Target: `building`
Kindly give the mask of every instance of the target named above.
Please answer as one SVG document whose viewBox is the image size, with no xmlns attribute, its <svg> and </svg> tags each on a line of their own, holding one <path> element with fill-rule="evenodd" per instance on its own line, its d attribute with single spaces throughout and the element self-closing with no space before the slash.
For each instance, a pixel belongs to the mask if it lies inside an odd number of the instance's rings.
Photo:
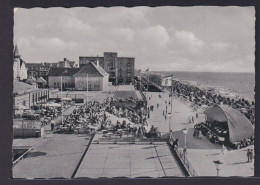
<svg viewBox="0 0 260 185">
<path fill-rule="evenodd" d="M 14 60 L 13 67 L 13 74 L 14 80 L 18 80 L 22 81 L 27 79 L 27 70 L 25 62 L 22 60 L 18 50 L 18 48 L 16 44 L 14 49 L 13 56 L 13 62 Z"/>
<path fill-rule="evenodd" d="M 109 76 L 107 72 L 105 72 L 103 68 L 98 65 L 98 63 L 96 63 L 92 62 L 87 64 L 80 68 L 51 68 L 48 74 L 48 86 L 51 88 L 57 88 L 61 89 L 61 83 L 62 85 L 62 89 L 65 90 L 82 90 L 97 91 L 101 91 L 106 90 L 106 89 L 108 85 L 108 80 Z"/>
<path fill-rule="evenodd" d="M 80 66 L 74 61 L 70 61 L 65 58 L 64 59 L 63 61 L 59 61 L 57 67 L 68 68 L 75 68 Z"/>
<path fill-rule="evenodd" d="M 48 75 L 48 84 L 49 88 L 55 88 L 61 89 L 61 82 L 63 85 L 62 84 L 63 89 L 67 89 L 74 90 L 75 88 L 75 80 L 73 75 L 77 73 L 80 69 L 81 68 L 50 68 Z"/>
<path fill-rule="evenodd" d="M 37 80 L 40 77 L 44 77 L 42 78 L 47 79 L 47 75 L 49 71 L 50 67 L 55 67 L 58 65 L 54 63 L 26 63 L 26 67 L 28 68 L 28 76 L 31 76 L 36 78 Z"/>
<path fill-rule="evenodd" d="M 172 83 L 172 79 L 173 75 L 168 75 L 170 76 L 166 76 L 161 79 L 161 86 L 166 87 L 171 87 Z"/>
<path fill-rule="evenodd" d="M 48 62 L 42 63 L 26 63 L 26 67 L 28 68 L 28 76 L 32 76 L 36 78 L 38 81 L 38 78 L 42 77 L 43 79 L 47 80 L 47 75 L 51 67 L 52 68 L 56 68 L 54 67 L 63 68 L 77 68 L 80 66 L 74 61 L 70 61 L 65 58 L 64 59 L 64 60 L 57 63 L 46 63 Z"/>
<path fill-rule="evenodd" d="M 18 110 L 21 109 L 29 109 L 33 106 L 38 104 L 47 102 L 47 101 L 49 97 L 49 89 L 37 89 L 39 88 L 35 85 L 32 85 L 22 82 L 15 80 L 13 84 L 14 89 L 13 90 L 13 100 L 14 109 Z"/>
<path fill-rule="evenodd" d="M 111 52 L 104 52 L 104 57 L 87 57 L 83 56 L 79 57 L 79 67 L 82 67 L 87 64 L 93 62 L 97 64 L 98 63 L 109 75 L 109 82 L 112 82 L 112 84 L 128 84 L 133 83 L 134 79 L 135 59 L 136 58 L 128 57 L 119 57 L 118 58 L 117 53 Z"/>
</svg>

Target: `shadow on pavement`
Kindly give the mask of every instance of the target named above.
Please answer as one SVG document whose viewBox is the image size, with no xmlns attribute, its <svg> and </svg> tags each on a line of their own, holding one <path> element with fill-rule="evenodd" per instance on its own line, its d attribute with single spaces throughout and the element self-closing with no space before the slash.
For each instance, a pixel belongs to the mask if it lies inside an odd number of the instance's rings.
<svg viewBox="0 0 260 185">
<path fill-rule="evenodd" d="M 48 153 L 42 152 L 30 152 L 27 156 L 27 158 L 31 157 L 35 157 L 44 156 Z"/>
</svg>

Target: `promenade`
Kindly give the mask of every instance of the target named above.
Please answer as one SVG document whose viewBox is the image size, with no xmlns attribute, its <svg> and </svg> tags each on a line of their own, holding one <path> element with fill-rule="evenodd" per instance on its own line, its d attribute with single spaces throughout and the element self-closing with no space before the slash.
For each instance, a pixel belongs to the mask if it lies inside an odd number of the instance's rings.
<svg viewBox="0 0 260 185">
<path fill-rule="evenodd" d="M 136 144 L 131 144 L 128 142 L 119 142 L 115 144 L 111 142 L 98 144 L 93 141 L 97 140 L 98 134 L 96 135 L 85 156 L 83 155 L 88 145 L 90 141 L 90 136 L 79 134 L 53 134 L 50 130 L 50 125 L 45 125 L 45 135 L 41 138 L 13 139 L 13 146 L 33 146 L 34 150 L 29 155 L 14 166 L 13 173 L 13 178 L 70 178 L 78 165 L 82 156 L 83 159 L 74 177 L 74 178 L 87 177 L 93 178 L 104 177 L 157 177 L 170 176 L 181 177 L 183 175 L 170 151 L 166 142 L 159 142 L 153 143 L 147 142 L 136 142 Z M 184 145 L 184 134 L 182 130 L 187 127 L 188 131 L 186 139 L 187 152 L 186 157 L 199 176 L 216 176 L 216 169 L 213 161 L 219 160 L 222 146 L 212 143 L 204 136 L 200 139 L 193 138 L 194 123 L 188 123 L 191 116 L 195 117 L 196 111 L 191 107 L 189 103 L 174 97 L 172 100 L 172 109 L 173 107 L 172 122 L 167 115 L 165 118 L 166 106 L 168 114 L 171 109 L 169 94 L 162 92 L 148 92 L 148 106 L 153 105 L 155 109 L 150 112 L 149 124 L 159 129 L 163 135 L 167 136 L 169 132 L 169 127 L 173 132 L 173 136 L 178 139 L 179 149 L 182 152 Z M 238 150 L 232 150 L 228 149 L 225 153 L 224 158 L 225 163 L 221 167 L 219 176 L 249 176 L 253 175 L 254 171 L 253 163 L 247 163 L 246 152 L 246 148 Z M 125 92 L 134 90 L 132 86 L 120 86 L 104 92 L 88 92 L 88 101 L 97 101 L 101 102 L 109 96 L 113 96 L 116 91 Z M 115 124 L 117 120 L 122 121 L 127 118 L 118 118 L 112 114 L 106 113 L 109 119 Z M 74 105 L 64 111 L 64 115 L 69 115 L 77 105 Z M 54 121 L 59 122 L 62 117 L 58 117 Z M 86 92 L 77 92 L 85 95 L 86 100 Z"/>
<path fill-rule="evenodd" d="M 102 177 L 106 177 L 110 178 L 115 177 L 159 177 L 170 176 L 179 177 L 183 176 L 178 166 L 169 149 L 167 144 L 164 142 L 159 142 L 151 144 L 149 142 L 132 144 L 126 143 L 116 143 L 118 144 L 108 143 L 96 144 L 95 142 L 97 135 L 96 135 L 75 176 L 75 178 L 86 177 L 95 178 Z"/>
<path fill-rule="evenodd" d="M 216 168 L 213 162 L 220 159 L 220 154 L 222 146 L 217 144 L 212 143 L 203 135 L 201 139 L 197 139 L 193 137 L 194 123 L 189 123 L 189 118 L 197 113 L 201 113 L 201 109 L 196 111 L 191 107 L 191 104 L 183 100 L 173 97 L 172 104 L 173 108 L 172 121 L 170 127 L 173 131 L 173 136 L 178 139 L 178 142 L 180 146 L 180 151 L 182 151 L 185 144 L 184 141 L 185 136 L 182 130 L 186 127 L 188 130 L 186 142 L 187 148 L 187 153 L 186 157 L 198 174 L 200 176 L 216 176 Z M 253 148 L 253 146 L 248 146 L 250 147 L 237 150 L 228 149 L 225 154 L 224 157 L 225 164 L 221 165 L 220 176 L 252 176 L 254 173 L 254 163 L 247 163 L 247 159 L 246 154 L 248 148 Z M 154 126 L 159 128 L 163 135 L 169 132 L 169 117 L 164 118 L 166 117 L 162 114 L 166 112 L 166 106 L 165 101 L 167 101 L 167 109 L 170 113 L 170 107 L 169 103 L 170 99 L 168 93 L 160 92 L 148 92 L 148 97 L 151 97 L 151 99 L 148 98 L 148 106 L 153 105 L 155 110 L 150 112 L 150 116 L 149 123 Z M 159 108 L 157 110 L 157 104 L 159 104 Z M 159 93 L 162 96 L 159 99 Z"/>
<path fill-rule="evenodd" d="M 39 138 L 13 139 L 13 146 L 32 146 L 34 151 L 31 151 L 27 157 L 17 163 L 13 168 L 13 178 L 71 178 L 71 177 L 81 158 L 90 140 L 90 136 L 83 134 L 53 134 L 50 129 L 50 124 L 45 126 L 44 125 L 45 134 L 43 137 Z M 107 92 L 89 92 L 88 95 L 88 101 L 103 101 L 107 96 Z M 72 112 L 78 104 L 72 106 L 67 109 L 63 112 L 64 117 Z M 55 123 L 61 122 L 61 116 L 54 119 Z M 86 92 L 78 92 L 78 93 L 86 95 Z"/>
</svg>

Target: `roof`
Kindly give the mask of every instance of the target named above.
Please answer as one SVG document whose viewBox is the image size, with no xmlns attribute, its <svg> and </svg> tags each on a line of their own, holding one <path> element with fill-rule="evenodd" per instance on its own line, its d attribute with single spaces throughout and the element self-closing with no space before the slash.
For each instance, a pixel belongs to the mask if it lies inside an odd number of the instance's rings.
<svg viewBox="0 0 260 185">
<path fill-rule="evenodd" d="M 35 89 L 35 87 L 29 84 L 23 82 L 17 81 L 15 80 L 13 83 L 13 93 L 17 93 L 25 91 L 27 91 Z"/>
<path fill-rule="evenodd" d="M 26 81 L 27 84 L 35 84 L 36 83 L 36 79 L 32 76 L 30 76 Z"/>
<path fill-rule="evenodd" d="M 25 66 L 26 68 L 26 64 L 25 61 L 23 61 L 20 57 L 20 68 L 24 62 Z"/>
<path fill-rule="evenodd" d="M 203 112 L 207 116 L 207 120 L 211 122 L 211 121 L 226 122 L 228 123 L 229 133 L 229 138 L 230 142 L 234 143 L 236 142 L 240 142 L 241 140 L 249 138 L 254 135 L 254 128 L 250 121 L 240 112 L 236 110 L 231 107 L 224 105 L 213 105 Z"/>
<path fill-rule="evenodd" d="M 78 72 L 81 68 L 55 68 L 57 67 L 53 68 L 51 67 L 48 73 L 48 76 L 72 76 Z"/>
<path fill-rule="evenodd" d="M 135 57 L 116 57 L 119 59 L 135 59 Z"/>
<path fill-rule="evenodd" d="M 48 63 L 46 62 L 43 64 L 47 67 L 57 67 L 58 65 L 58 63 Z"/>
<path fill-rule="evenodd" d="M 37 67 L 42 65 L 42 63 L 26 63 L 25 66 L 28 67 Z"/>
<path fill-rule="evenodd" d="M 81 58 L 94 59 L 104 59 L 104 57 L 96 56 L 79 56 L 79 60 Z"/>
<path fill-rule="evenodd" d="M 45 79 L 43 77 L 39 77 L 36 81 L 38 83 L 47 83 Z"/>
<path fill-rule="evenodd" d="M 172 75 L 168 75 L 163 77 L 164 78 L 173 77 L 173 73 Z"/>
<path fill-rule="evenodd" d="M 13 54 L 15 58 L 19 58 L 20 56 L 17 45 L 15 45 Z"/>
<path fill-rule="evenodd" d="M 80 70 L 73 76 L 86 76 L 88 75 L 93 76 L 97 76 L 101 77 L 108 76 L 108 73 L 104 71 L 104 69 L 103 68 L 92 63 L 89 63 L 84 66 L 85 67 L 80 68 Z"/>
</svg>

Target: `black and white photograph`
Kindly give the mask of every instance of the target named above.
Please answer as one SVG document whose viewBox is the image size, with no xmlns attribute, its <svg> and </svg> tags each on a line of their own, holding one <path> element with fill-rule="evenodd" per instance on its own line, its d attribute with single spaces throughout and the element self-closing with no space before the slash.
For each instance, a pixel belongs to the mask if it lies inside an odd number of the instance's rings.
<svg viewBox="0 0 260 185">
<path fill-rule="evenodd" d="M 132 178 L 193 177 L 254 177 L 255 100 L 255 8 L 251 6 L 194 6 L 188 7 L 168 6 L 152 7 L 141 6 L 132 8 L 122 7 L 102 7 L 90 8 L 84 7 L 64 8 L 60 7 L 46 8 L 14 8 L 13 59 L 13 140 L 12 148 L 13 156 L 12 178 L 34 179 L 38 178 L 45 179 L 109 178 L 120 177 Z"/>
</svg>

